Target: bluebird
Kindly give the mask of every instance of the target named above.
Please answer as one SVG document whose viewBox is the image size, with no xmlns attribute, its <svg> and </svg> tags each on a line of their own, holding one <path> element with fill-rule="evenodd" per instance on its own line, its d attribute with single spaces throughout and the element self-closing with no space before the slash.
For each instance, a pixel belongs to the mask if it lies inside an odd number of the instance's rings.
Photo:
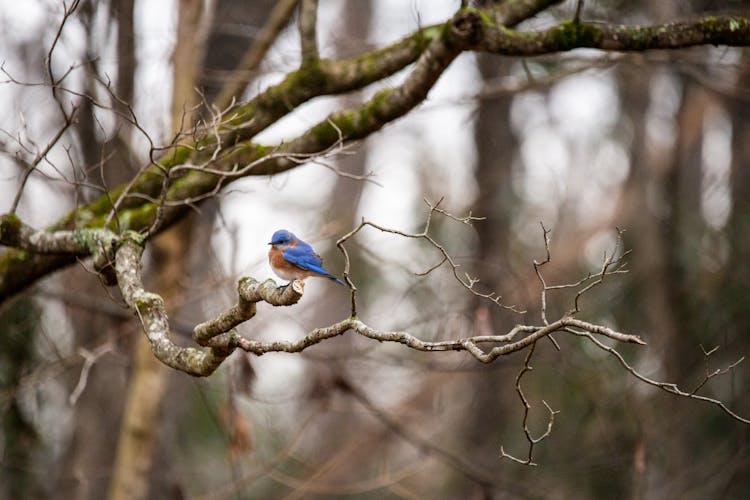
<svg viewBox="0 0 750 500">
<path fill-rule="evenodd" d="M 290 231 L 282 229 L 275 232 L 270 243 L 271 247 L 268 253 L 270 266 L 279 277 L 291 281 L 304 279 L 311 276 L 325 277 L 345 286 L 345 283 L 324 269 L 321 258 L 308 243 L 298 238 Z"/>
</svg>

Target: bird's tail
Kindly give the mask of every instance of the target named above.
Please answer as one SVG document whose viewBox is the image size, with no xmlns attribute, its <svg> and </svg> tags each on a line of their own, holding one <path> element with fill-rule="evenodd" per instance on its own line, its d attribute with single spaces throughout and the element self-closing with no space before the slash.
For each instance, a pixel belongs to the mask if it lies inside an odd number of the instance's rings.
<svg viewBox="0 0 750 500">
<path fill-rule="evenodd" d="M 347 286 L 346 283 L 341 280 L 335 276 L 329 274 L 325 276 L 335 282 L 344 286 Z"/>
</svg>

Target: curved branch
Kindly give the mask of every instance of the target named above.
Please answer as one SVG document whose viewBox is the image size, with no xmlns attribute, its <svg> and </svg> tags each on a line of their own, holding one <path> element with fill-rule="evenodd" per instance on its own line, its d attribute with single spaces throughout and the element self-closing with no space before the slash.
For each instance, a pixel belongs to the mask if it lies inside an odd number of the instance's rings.
<svg viewBox="0 0 750 500">
<path fill-rule="evenodd" d="M 544 326 L 518 325 L 503 335 L 479 336 L 436 342 L 424 341 L 405 331 L 382 331 L 372 328 L 356 318 L 349 318 L 325 328 L 315 329 L 297 341 L 283 341 L 265 342 L 241 338 L 237 342 L 237 346 L 248 352 L 258 355 L 275 352 L 297 353 L 326 340 L 343 334 L 351 330 L 365 337 L 382 342 L 400 343 L 412 349 L 425 352 L 446 351 L 467 351 L 482 363 L 490 363 L 499 357 L 520 351 L 532 345 L 538 340 L 555 332 L 564 331 L 569 327 L 574 326 L 590 333 L 605 336 L 617 341 L 645 345 L 639 336 L 620 333 L 611 329 L 572 318 L 566 317 Z M 493 348 L 488 352 L 484 352 L 478 344 L 491 343 L 506 343 Z M 519 340 L 511 341 L 521 333 L 529 334 Z"/>
<path fill-rule="evenodd" d="M 263 301 L 275 306 L 287 306 L 297 303 L 305 292 L 302 280 L 279 288 L 272 279 L 261 282 L 251 278 L 242 278 L 238 284 L 238 303 L 216 317 L 195 327 L 192 338 L 205 349 L 178 346 L 169 339 L 170 328 L 162 296 L 144 290 L 141 275 L 141 259 L 145 237 L 133 231 L 127 231 L 120 236 L 106 229 L 83 229 L 68 231 L 37 231 L 25 224 L 14 214 L 0 215 L 0 243 L 35 252 L 94 257 L 96 267 L 109 268 L 113 257 L 116 282 L 128 307 L 139 317 L 154 354 L 160 361 L 173 368 L 195 376 L 207 376 L 213 373 L 237 347 L 257 355 L 273 352 L 295 353 L 351 330 L 362 336 L 381 342 L 399 343 L 417 351 L 466 351 L 483 363 L 491 363 L 499 357 L 530 348 L 532 353 L 537 340 L 557 332 L 585 336 L 601 349 L 613 355 L 627 371 L 643 382 L 679 396 L 711 403 L 736 420 L 750 424 L 750 420 L 737 415 L 720 400 L 696 394 L 705 381 L 691 392 L 682 391 L 673 383 L 658 382 L 639 373 L 627 363 L 617 350 L 600 342 L 594 335 L 607 337 L 618 342 L 646 345 L 639 336 L 618 332 L 608 327 L 587 322 L 571 316 L 581 311 L 574 310 L 557 320 L 540 326 L 519 324 L 503 335 L 478 336 L 442 341 L 424 341 L 406 331 L 381 331 L 369 326 L 353 316 L 327 327 L 315 329 L 297 341 L 260 342 L 243 337 L 233 328 L 255 316 L 257 302 Z M 726 369 L 706 372 L 706 381 L 716 375 L 727 372 L 739 363 L 741 359 Z M 502 344 L 485 351 L 479 346 L 486 343 Z M 550 427 L 554 412 L 551 408 Z"/>
<path fill-rule="evenodd" d="M 591 48 L 609 51 L 641 51 L 657 49 L 677 49 L 700 45 L 721 45 L 744 46 L 750 45 L 750 22 L 747 18 L 735 16 L 712 16 L 698 20 L 650 26 L 633 26 L 575 21 L 564 22 L 546 30 L 529 32 L 522 32 L 510 29 L 504 26 L 484 21 L 483 26 L 483 37 L 474 49 L 503 55 L 532 56 L 572 50 L 578 48 Z"/>
<path fill-rule="evenodd" d="M 239 304 L 212 321 L 197 326 L 194 334 L 203 344 L 211 346 L 203 350 L 189 347 L 179 347 L 170 340 L 168 335 L 170 330 L 163 299 L 159 295 L 146 291 L 143 287 L 141 277 L 141 261 L 143 238 L 136 233 L 129 231 L 123 234 L 116 254 L 115 267 L 119 286 L 124 299 L 129 308 L 139 317 L 154 354 L 160 361 L 173 368 L 195 376 L 209 376 L 235 350 L 239 336 L 232 328 L 255 314 L 254 302 L 267 299 L 275 305 L 289 305 L 297 302 L 302 294 L 300 288 L 292 286 L 273 289 L 268 282 L 260 283 L 254 280 L 242 280 L 238 288 L 240 292 L 240 300 Z"/>
<path fill-rule="evenodd" d="M 502 3 L 486 12 L 470 8 L 462 8 L 446 23 L 423 28 L 388 47 L 345 60 L 316 60 L 291 73 L 280 83 L 269 88 L 247 103 L 235 107 L 221 115 L 218 122 L 206 125 L 170 148 L 158 161 L 146 168 L 128 185 L 116 188 L 99 199 L 68 214 L 53 225 L 51 229 L 70 229 L 76 227 L 103 227 L 112 209 L 112 199 L 120 200 L 117 217 L 125 229 L 142 230 L 158 226 L 157 232 L 167 228 L 186 213 L 191 200 L 202 200 L 235 179 L 194 170 L 172 178 L 169 170 L 180 165 L 196 164 L 231 173 L 241 166 L 259 162 L 244 175 L 269 175 L 295 168 L 300 164 L 295 155 L 310 154 L 325 150 L 341 139 L 353 140 L 365 137 L 407 113 L 424 100 L 431 87 L 456 56 L 467 50 L 488 51 L 506 55 L 529 56 L 587 47 L 609 50 L 673 49 L 704 44 L 724 44 L 742 46 L 750 44 L 750 20 L 735 16 L 715 16 L 693 21 L 652 26 L 625 26 L 568 21 L 543 31 L 523 32 L 507 28 L 558 2 L 551 0 L 517 0 Z M 395 73 L 419 58 L 403 86 L 381 90 L 373 99 L 358 108 L 336 112 L 297 138 L 280 147 L 268 147 L 250 143 L 250 139 L 301 104 L 317 96 L 340 93 L 363 87 Z M 74 261 L 70 256 L 32 256 L 12 248 L 0 257 L 0 302 L 41 277 Z M 143 197 L 186 204 L 182 206 L 167 206 L 143 201 Z"/>
</svg>

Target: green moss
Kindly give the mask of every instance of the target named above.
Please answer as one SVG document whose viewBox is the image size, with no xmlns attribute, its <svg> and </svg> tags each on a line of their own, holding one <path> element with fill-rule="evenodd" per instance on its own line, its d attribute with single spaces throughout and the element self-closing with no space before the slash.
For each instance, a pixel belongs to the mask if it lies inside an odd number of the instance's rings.
<svg viewBox="0 0 750 500">
<path fill-rule="evenodd" d="M 326 121 L 327 122 L 322 122 L 310 129 L 310 133 L 319 147 L 325 147 L 336 142 L 338 140 L 339 134 L 335 127 Z M 352 115 L 350 110 L 337 112 L 331 121 L 337 125 L 335 126 L 341 128 L 341 124 L 347 122 L 351 118 L 344 115 Z M 342 129 L 342 134 L 346 137 L 345 133 Z"/>
<path fill-rule="evenodd" d="M 118 212 L 117 221 L 114 216 L 107 227 L 111 230 L 140 230 L 148 227 L 153 221 L 156 211 L 156 204 L 147 202 L 137 207 L 123 209 Z M 102 229 L 107 217 L 105 214 L 92 219 L 89 223 L 89 227 L 93 228 Z"/>
<path fill-rule="evenodd" d="M 349 128 L 344 134 L 349 137 L 361 137 L 370 131 L 370 124 L 380 120 L 387 112 L 387 105 L 386 100 L 393 92 L 393 88 L 383 88 L 378 91 L 367 103 L 358 110 L 351 112 L 351 123 L 342 122 L 342 126 Z"/>
<path fill-rule="evenodd" d="M 481 21 L 483 27 L 484 26 L 491 26 L 495 25 L 495 23 L 494 19 L 490 16 L 488 11 L 480 9 L 474 9 L 478 15 Z"/>
<path fill-rule="evenodd" d="M 602 35 L 600 30 L 590 24 L 572 21 L 565 21 L 549 31 L 550 40 L 555 49 L 560 50 L 568 50 L 579 47 L 598 47 L 601 41 Z"/>
<path fill-rule="evenodd" d="M 387 87 L 386 88 L 380 89 L 370 100 L 364 107 L 362 111 L 363 113 L 377 115 L 383 106 L 384 101 L 393 93 L 393 88 Z"/>
<path fill-rule="evenodd" d="M 717 18 L 712 16 L 708 16 L 701 21 L 702 31 L 707 34 L 720 39 L 729 38 L 729 34 L 742 29 L 746 29 L 748 24 L 748 19 L 736 17 L 724 18 Z"/>
<path fill-rule="evenodd" d="M 387 100 L 394 92 L 393 88 L 382 88 L 359 110 L 350 112 L 348 116 L 344 116 L 345 119 L 339 125 L 346 138 L 359 138 L 368 134 L 382 122 L 388 118 L 388 105 Z"/>
<path fill-rule="evenodd" d="M 418 32 L 414 35 L 414 39 L 422 50 L 431 42 L 435 39 L 442 35 L 444 23 L 439 25 L 436 25 L 427 27 Z"/>
<path fill-rule="evenodd" d="M 10 250 L 6 255 L 8 256 L 12 256 L 16 263 L 25 261 L 29 259 L 31 255 L 31 253 L 25 250 L 21 249 L 15 249 L 12 254 Z"/>
<path fill-rule="evenodd" d="M 70 214 L 63 223 L 63 226 L 69 227 L 69 222 L 74 221 L 73 227 L 81 227 L 88 226 L 96 217 L 95 213 L 91 209 L 90 211 L 87 207 L 83 207 Z"/>
<path fill-rule="evenodd" d="M 480 41 L 484 27 L 494 24 L 487 13 L 473 7 L 464 7 L 454 16 L 450 22 L 443 23 L 441 27 L 441 38 L 444 44 L 448 47 L 454 47 L 465 48 L 467 44 L 472 45 Z"/>
<path fill-rule="evenodd" d="M 286 89 L 293 88 L 296 73 L 292 73 L 277 85 L 270 87 L 259 96 L 248 103 L 237 109 L 229 123 L 230 126 L 239 126 L 251 119 L 259 113 L 266 112 L 273 116 L 280 116 L 286 113 L 295 103 L 288 103 L 284 98 Z"/>
<path fill-rule="evenodd" d="M 147 202 L 140 206 L 122 211 L 119 214 L 120 230 L 140 230 L 148 227 L 153 222 L 156 212 L 157 206 L 153 203 Z"/>
<path fill-rule="evenodd" d="M 13 213 L 3 215 L 0 219 L 0 238 L 8 242 L 5 244 L 16 245 L 17 241 L 22 226 L 22 222 L 18 216 Z"/>
<path fill-rule="evenodd" d="M 136 299 L 135 303 L 137 311 L 145 311 L 148 305 L 143 299 Z"/>
<path fill-rule="evenodd" d="M 335 113 L 330 120 L 335 124 L 335 128 L 327 121 L 321 122 L 310 130 L 315 138 L 317 144 L 321 147 L 325 147 L 335 144 L 340 138 L 347 139 L 356 139 L 363 136 L 372 131 L 373 127 L 387 114 L 386 98 L 394 91 L 390 88 L 385 88 L 380 90 L 361 108 L 357 110 L 345 110 Z"/>
<path fill-rule="evenodd" d="M 76 211 L 78 212 L 86 210 L 95 215 L 101 215 L 107 213 L 112 208 L 112 204 L 110 200 L 117 200 L 122 193 L 124 187 L 121 186 L 109 191 L 109 195 L 103 195 L 90 203 L 82 210 Z"/>
<path fill-rule="evenodd" d="M 271 146 L 259 145 L 248 142 L 233 147 L 231 153 L 222 159 L 220 163 L 214 166 L 217 168 L 224 168 L 228 170 L 229 166 L 236 163 L 240 169 L 257 160 L 278 150 L 278 145 Z M 258 163 L 252 169 L 253 173 L 256 173 L 264 168 L 262 163 Z"/>
<path fill-rule="evenodd" d="M 159 164 L 167 168 L 186 163 L 190 158 L 194 151 L 194 148 L 183 145 L 176 145 L 160 159 Z M 201 145 L 207 141 L 207 139 L 203 139 L 196 144 L 196 148 L 200 149 Z M 148 172 L 151 174 L 156 174 L 156 172 Z M 157 175 L 161 176 L 161 172 Z"/>
<path fill-rule="evenodd" d="M 326 72 L 321 68 L 321 61 L 317 60 L 308 63 L 298 70 L 291 73 L 279 83 L 266 89 L 263 93 L 248 103 L 238 108 L 233 114 L 228 124 L 235 127 L 245 124 L 252 119 L 257 120 L 260 114 L 267 114 L 271 117 L 277 118 L 286 114 L 294 108 L 314 95 L 324 93 L 329 84 Z M 265 117 L 261 122 L 265 122 L 269 119 Z"/>
<path fill-rule="evenodd" d="M 238 146 L 237 150 L 244 151 L 250 156 L 255 159 L 265 156 L 273 152 L 277 149 L 276 145 L 271 146 L 255 144 L 248 142 Z"/>
<path fill-rule="evenodd" d="M 717 21 L 716 17 L 712 16 L 708 16 L 704 18 L 703 17 L 702 23 L 704 27 L 704 30 L 708 32 L 716 32 L 717 30 Z"/>
<path fill-rule="evenodd" d="M 312 128 L 310 132 L 315 139 L 317 145 L 322 148 L 333 145 L 340 139 L 357 139 L 364 136 L 379 127 L 379 123 L 388 118 L 388 107 L 386 100 L 393 92 L 393 88 L 385 88 L 380 90 L 363 106 L 359 109 L 353 110 L 343 110 L 336 113 L 330 118 L 335 127 L 327 121 L 322 122 Z"/>
<path fill-rule="evenodd" d="M 313 90 L 316 94 L 321 92 L 328 87 L 328 80 L 326 72 L 322 71 L 320 60 L 316 59 L 307 62 L 298 70 L 297 74 L 296 83 L 308 90 Z"/>
</svg>

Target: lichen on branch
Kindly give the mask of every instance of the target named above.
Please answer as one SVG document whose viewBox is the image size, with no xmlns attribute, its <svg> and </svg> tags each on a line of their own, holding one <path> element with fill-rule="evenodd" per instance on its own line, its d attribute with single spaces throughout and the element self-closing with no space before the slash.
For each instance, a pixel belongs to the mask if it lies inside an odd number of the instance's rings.
<svg viewBox="0 0 750 500">
<path fill-rule="evenodd" d="M 184 131 L 163 147 L 151 146 L 150 160 L 129 183 L 114 188 L 98 199 L 71 212 L 52 225 L 52 229 L 100 228 L 160 232 L 186 215 L 189 207 L 214 196 L 237 178 L 256 175 L 271 175 L 292 169 L 319 154 L 326 154 L 337 144 L 364 138 L 409 112 L 423 101 L 434 84 L 455 58 L 464 51 L 482 51 L 521 57 L 555 53 L 580 48 L 594 48 L 607 51 L 640 51 L 652 49 L 674 49 L 707 44 L 750 45 L 750 20 L 741 16 L 709 16 L 701 19 L 651 26 L 633 26 L 588 22 L 576 18 L 539 31 L 515 30 L 513 26 L 557 4 L 560 0 L 515 0 L 495 4 L 484 9 L 460 8 L 453 17 L 443 23 L 421 28 L 388 46 L 365 52 L 352 58 L 337 60 L 317 57 L 313 44 L 314 32 L 310 24 L 305 31 L 308 56 L 304 64 L 245 103 L 237 103 L 216 111 L 213 118 Z M 393 75 L 410 64 L 414 65 L 404 83 L 393 88 L 385 87 L 370 100 L 355 108 L 337 111 L 299 136 L 275 147 L 252 143 L 253 137 L 307 101 L 320 96 L 338 94 L 361 88 Z M 0 257 L 0 302 L 41 277 L 75 261 L 68 255 L 29 255 L 19 250 L 9 250 Z"/>
</svg>

